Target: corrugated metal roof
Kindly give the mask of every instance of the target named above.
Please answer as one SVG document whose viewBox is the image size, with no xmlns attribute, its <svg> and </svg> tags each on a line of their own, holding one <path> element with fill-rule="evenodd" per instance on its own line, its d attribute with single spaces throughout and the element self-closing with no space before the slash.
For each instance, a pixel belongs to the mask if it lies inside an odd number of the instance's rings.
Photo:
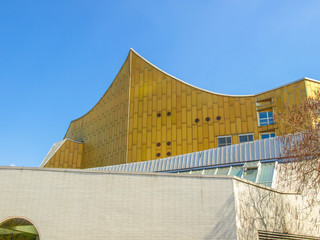
<svg viewBox="0 0 320 240">
<path fill-rule="evenodd" d="M 93 168 L 89 168 L 95 170 L 118 171 L 143 172 L 159 172 L 176 170 L 181 169 L 185 169 L 204 168 L 217 165 L 224 165 L 252 161 L 257 161 L 275 159 L 279 158 L 281 146 L 281 143 L 278 136 L 273 138 L 265 139 L 249 142 L 222 147 L 175 156 L 161 159 L 139 162 L 117 165 Z"/>
</svg>

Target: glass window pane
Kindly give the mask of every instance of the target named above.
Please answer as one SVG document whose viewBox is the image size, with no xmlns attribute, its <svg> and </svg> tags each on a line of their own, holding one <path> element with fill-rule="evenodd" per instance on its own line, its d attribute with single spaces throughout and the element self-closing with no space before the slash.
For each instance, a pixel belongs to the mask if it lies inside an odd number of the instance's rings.
<svg viewBox="0 0 320 240">
<path fill-rule="evenodd" d="M 266 126 L 264 125 L 274 124 L 273 113 L 274 112 L 271 111 L 267 112 L 259 112 L 260 126 Z"/>
<path fill-rule="evenodd" d="M 217 175 L 228 175 L 228 174 L 230 167 L 220 167 L 222 168 L 218 168 L 216 174 Z"/>
<path fill-rule="evenodd" d="M 195 170 L 191 171 L 191 174 L 202 174 L 203 170 L 202 169 L 200 170 Z"/>
<path fill-rule="evenodd" d="M 241 178 L 243 173 L 244 168 L 242 167 L 244 166 L 232 166 L 231 170 L 229 174 L 229 175 L 236 176 Z"/>
<path fill-rule="evenodd" d="M 239 139 L 240 143 L 245 142 L 247 142 L 247 136 L 239 136 Z"/>
<path fill-rule="evenodd" d="M 265 134 L 261 134 L 261 139 L 267 139 L 265 138 L 275 137 L 275 133 L 263 133 Z"/>
<path fill-rule="evenodd" d="M 258 168 L 259 161 L 253 161 L 245 163 L 244 167 L 247 168 Z"/>
<path fill-rule="evenodd" d="M 214 175 L 216 171 L 216 168 L 212 168 L 214 169 L 205 169 L 204 171 L 204 175 Z"/>
<path fill-rule="evenodd" d="M 256 180 L 258 169 L 256 168 L 254 169 L 248 169 L 244 171 L 243 178 L 250 181 L 255 182 Z"/>
<path fill-rule="evenodd" d="M 266 119 L 260 119 L 260 126 L 263 126 L 268 125 L 268 120 Z"/>
<path fill-rule="evenodd" d="M 224 146 L 231 145 L 231 137 L 218 137 L 218 147 L 222 147 Z"/>
<path fill-rule="evenodd" d="M 267 112 L 260 112 L 259 115 L 260 119 L 263 118 L 267 118 Z"/>
<path fill-rule="evenodd" d="M 266 163 L 261 163 L 261 171 L 258 182 L 259 183 L 266 186 L 270 187 L 272 186 L 272 182 L 274 173 L 275 166 L 275 162 L 270 162 Z"/>
<path fill-rule="evenodd" d="M 241 143 L 251 141 L 253 141 L 253 135 L 251 134 L 247 134 L 249 135 L 243 135 L 239 136 L 239 142 Z"/>
<path fill-rule="evenodd" d="M 274 124 L 274 122 L 273 118 L 270 118 L 269 120 L 269 124 Z"/>
</svg>

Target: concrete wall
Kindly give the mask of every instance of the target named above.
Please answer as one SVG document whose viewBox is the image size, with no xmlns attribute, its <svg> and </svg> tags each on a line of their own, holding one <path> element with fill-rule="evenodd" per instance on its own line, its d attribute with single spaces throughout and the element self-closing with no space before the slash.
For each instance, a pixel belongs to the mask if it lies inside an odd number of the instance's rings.
<svg viewBox="0 0 320 240">
<path fill-rule="evenodd" d="M 26 217 L 38 228 L 41 240 L 70 239 L 96 239 L 186 239 L 236 239 L 235 207 L 233 189 L 233 179 L 226 177 L 209 177 L 155 174 L 104 173 L 74 170 L 66 170 L 29 168 L 19 168 L 1 167 L 0 172 L 0 222 L 10 217 Z"/>
<path fill-rule="evenodd" d="M 317 164 L 316 162 L 308 163 L 298 162 L 294 164 L 308 164 L 302 168 L 305 172 L 304 173 L 308 172 L 308 174 L 297 174 L 300 167 L 293 166 L 289 163 L 283 164 L 278 164 L 277 169 L 277 173 L 275 181 L 276 183 L 276 190 L 283 192 L 289 192 L 300 193 L 297 195 L 283 195 L 283 205 L 286 207 L 287 211 L 291 213 L 285 216 L 289 219 L 285 220 L 289 223 L 288 230 L 307 232 L 311 234 L 320 236 L 320 198 L 319 183 L 315 181 L 318 179 L 317 175 L 318 173 L 315 169 L 313 172 L 309 171 L 305 171 L 305 169 L 311 169 L 311 164 L 316 170 Z"/>
<path fill-rule="evenodd" d="M 320 210 L 319 205 L 308 206 L 307 196 L 291 193 L 281 193 L 265 187 L 243 181 L 234 181 L 236 213 L 237 232 L 239 240 L 254 239 L 258 239 L 258 230 L 262 230 L 304 235 L 315 236 L 320 236 L 320 229 L 319 214 Z"/>
</svg>

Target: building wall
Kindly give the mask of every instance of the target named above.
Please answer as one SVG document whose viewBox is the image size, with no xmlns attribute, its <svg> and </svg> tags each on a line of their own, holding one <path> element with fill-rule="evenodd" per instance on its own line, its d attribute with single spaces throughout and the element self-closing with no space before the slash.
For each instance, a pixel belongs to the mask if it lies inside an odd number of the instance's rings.
<svg viewBox="0 0 320 240">
<path fill-rule="evenodd" d="M 279 135 L 277 124 L 260 127 L 258 123 L 258 111 L 282 111 L 284 105 L 298 104 L 307 97 L 305 81 L 303 80 L 260 94 L 249 96 L 235 96 L 212 93 L 189 85 L 163 72 L 132 51 L 132 68 L 130 98 L 130 106 L 128 141 L 128 163 L 155 159 L 195 152 L 217 147 L 217 136 L 232 136 L 232 144 L 239 144 L 239 134 L 253 133 L 255 141 L 261 138 L 260 134 L 266 132 L 274 132 Z"/>
<path fill-rule="evenodd" d="M 276 232 L 314 236 L 320 236 L 320 226 L 318 222 L 319 205 L 309 206 L 305 196 L 297 194 L 293 194 L 274 191 L 273 190 L 241 181 L 234 181 L 237 231 L 238 240 L 258 239 L 258 230 L 262 230 L 272 232 Z"/>
<path fill-rule="evenodd" d="M 66 139 L 62 144 L 55 152 L 50 159 L 50 161 L 44 165 L 44 167 L 61 168 L 81 168 L 83 152 L 83 143 L 76 142 Z"/>
<path fill-rule="evenodd" d="M 297 104 L 309 97 L 320 83 L 304 79 L 257 95 L 243 96 L 233 96 L 214 93 L 194 87 L 175 78 L 155 67 L 131 49 L 129 55 L 119 73 L 106 93 L 97 104 L 84 116 L 76 120 L 72 121 L 65 137 L 85 143 L 81 168 L 88 168 L 151 160 L 184 154 L 218 147 L 218 137 L 225 136 L 231 136 L 233 145 L 239 143 L 239 134 L 254 134 L 254 140 L 260 139 L 262 133 L 274 133 L 281 136 L 278 124 L 273 124 L 265 126 L 259 126 L 258 112 L 271 111 L 275 113 L 282 110 L 286 104 L 290 105 Z M 57 165 L 50 160 L 50 166 Z"/>
<path fill-rule="evenodd" d="M 238 143 L 238 134 L 245 133 L 254 133 L 258 139 L 257 122 L 257 116 L 255 110 L 255 97 L 233 97 L 209 93 L 186 84 L 174 78 L 154 67 L 132 51 L 132 79 L 130 99 L 130 113 L 128 139 L 128 162 L 132 162 L 148 160 L 170 156 L 174 156 L 216 147 L 217 145 L 217 136 L 232 135 L 232 139 L 233 143 Z M 217 120 L 218 115 L 221 119 Z M 209 121 L 205 120 L 210 117 Z M 195 119 L 199 120 L 198 124 Z"/>
<path fill-rule="evenodd" d="M 315 96 L 315 92 L 319 91 L 320 89 L 319 83 L 312 81 L 309 80 L 305 81 L 307 92 L 307 96 L 309 97 L 313 97 Z"/>
<path fill-rule="evenodd" d="M 319 213 L 319 205 L 309 211 L 304 196 L 279 192 L 235 178 L 219 176 L 205 176 L 174 174 L 127 173 L 103 172 L 83 170 L 66 170 L 35 168 L 0 167 L 0 186 L 2 193 L 0 197 L 0 223 L 8 219 L 17 217 L 27 219 L 37 228 L 41 240 L 70 239 L 138 239 L 188 239 L 192 240 L 203 239 L 258 240 L 258 230 L 315 236 L 320 236 Z"/>
<path fill-rule="evenodd" d="M 201 239 L 236 239 L 235 209 L 232 178 L 211 178 L 154 174 L 132 174 L 108 173 L 73 170 L 34 169 L 1 167 L 0 172 L 0 186 L 2 193 L 0 197 L 0 222 L 11 217 L 24 217 L 34 224 L 38 230 L 41 240 L 75 239 L 80 240 L 93 239 L 97 240 L 114 239 L 188 239 L 192 240 Z"/>
</svg>

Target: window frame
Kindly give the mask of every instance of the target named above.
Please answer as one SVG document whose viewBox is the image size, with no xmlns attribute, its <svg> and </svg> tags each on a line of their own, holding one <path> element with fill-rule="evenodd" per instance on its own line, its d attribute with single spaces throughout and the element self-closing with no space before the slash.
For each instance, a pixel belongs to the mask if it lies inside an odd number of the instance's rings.
<svg viewBox="0 0 320 240">
<path fill-rule="evenodd" d="M 274 137 L 276 137 L 276 133 L 274 132 L 262 132 L 264 133 L 260 133 L 260 139 L 265 139 L 274 138 L 270 136 L 272 134 L 274 134 Z M 268 138 L 262 138 L 262 135 L 267 135 L 265 134 L 269 134 L 269 136 Z"/>
<path fill-rule="evenodd" d="M 227 135 L 223 136 L 217 136 L 217 147 L 224 147 L 232 145 L 232 135 Z M 231 140 L 229 145 L 227 145 L 227 144 L 223 146 L 219 146 L 219 139 L 223 139 L 221 138 L 230 138 L 230 140 Z"/>
<path fill-rule="evenodd" d="M 257 112 L 258 118 L 258 123 L 260 127 L 271 125 L 276 123 L 274 121 L 274 116 L 273 109 L 270 111 L 263 111 L 265 110 Z M 268 124 L 265 124 L 261 125 L 261 120 L 260 113 L 267 113 L 267 117 L 266 118 L 262 118 L 262 119 L 266 119 L 267 123 Z M 272 113 L 272 116 L 270 117 L 269 118 L 269 113 Z"/>
<path fill-rule="evenodd" d="M 254 140 L 254 133 L 248 133 L 244 134 L 240 134 L 238 135 L 239 145 L 241 143 L 252 142 L 250 141 L 241 142 L 240 139 L 241 136 L 252 136 L 253 141 L 252 139 L 253 142 Z"/>
</svg>

